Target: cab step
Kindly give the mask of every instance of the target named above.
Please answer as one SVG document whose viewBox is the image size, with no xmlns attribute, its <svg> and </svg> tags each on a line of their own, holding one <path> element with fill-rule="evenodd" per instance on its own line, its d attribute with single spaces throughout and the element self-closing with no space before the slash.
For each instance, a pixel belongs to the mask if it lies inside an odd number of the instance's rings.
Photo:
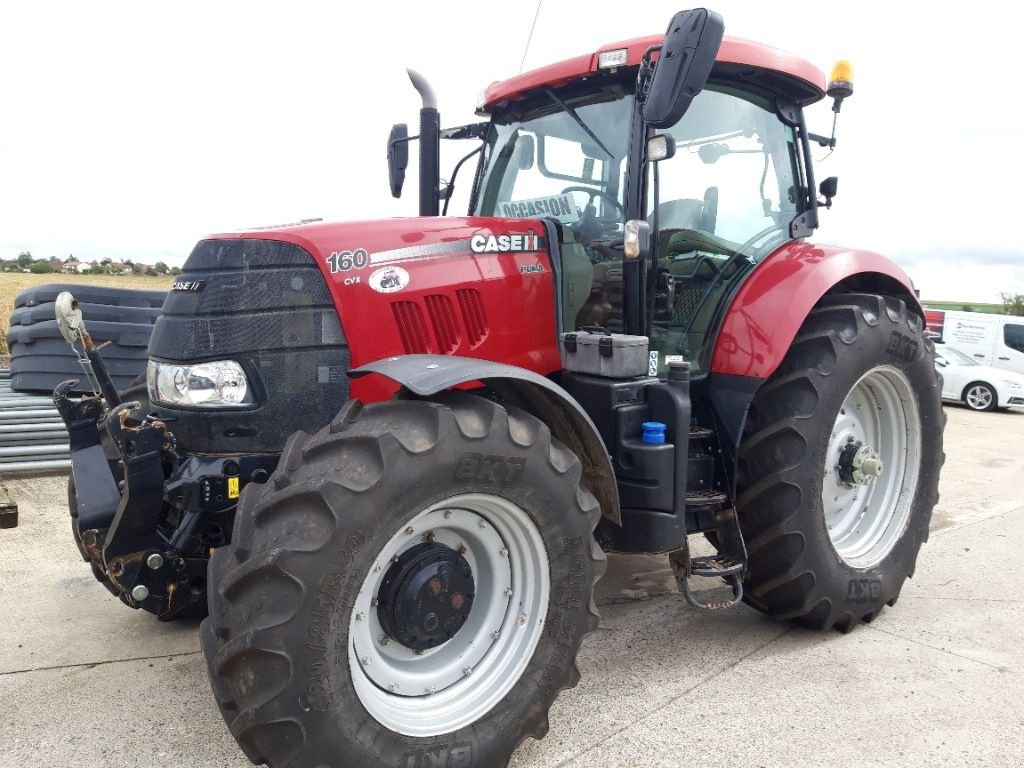
<svg viewBox="0 0 1024 768">
<path fill-rule="evenodd" d="M 715 555 L 691 557 L 688 538 L 684 542 L 683 547 L 669 554 L 669 560 L 679 588 L 689 604 L 696 608 L 711 610 L 730 608 L 738 604 L 743 598 L 743 578 L 745 574 L 747 559 L 746 549 L 734 507 L 715 511 L 715 541 L 718 551 Z M 691 577 L 720 578 L 727 582 L 733 591 L 730 599 L 701 601 L 691 592 L 690 581 Z M 705 494 L 716 492 L 701 492 Z"/>
</svg>

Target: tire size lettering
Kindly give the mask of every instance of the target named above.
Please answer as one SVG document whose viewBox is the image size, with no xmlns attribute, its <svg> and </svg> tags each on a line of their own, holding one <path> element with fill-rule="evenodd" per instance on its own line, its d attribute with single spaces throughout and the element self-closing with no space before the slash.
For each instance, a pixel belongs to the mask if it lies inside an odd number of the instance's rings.
<svg viewBox="0 0 1024 768">
<path fill-rule="evenodd" d="M 887 352 L 897 359 L 907 362 L 913 361 L 918 355 L 919 345 L 914 339 L 897 331 L 893 331 L 887 348 Z"/>
<path fill-rule="evenodd" d="M 449 748 L 435 748 L 406 752 L 402 759 L 401 768 L 472 768 L 472 750 L 470 745 L 460 745 Z"/>
<path fill-rule="evenodd" d="M 331 253 L 326 260 L 332 274 L 349 271 L 355 269 L 362 269 L 368 266 L 370 261 L 368 252 L 364 248 L 359 248 L 354 251 L 336 251 Z"/>
<path fill-rule="evenodd" d="M 526 459 L 508 457 L 497 455 L 485 455 L 473 452 L 467 452 L 462 455 L 457 464 L 454 476 L 456 480 L 471 480 L 502 485 L 512 485 L 520 480 L 525 470 Z"/>
<path fill-rule="evenodd" d="M 847 593 L 847 602 L 860 603 L 867 603 L 875 601 L 879 599 L 881 594 L 881 579 L 855 579 L 849 581 Z"/>
</svg>

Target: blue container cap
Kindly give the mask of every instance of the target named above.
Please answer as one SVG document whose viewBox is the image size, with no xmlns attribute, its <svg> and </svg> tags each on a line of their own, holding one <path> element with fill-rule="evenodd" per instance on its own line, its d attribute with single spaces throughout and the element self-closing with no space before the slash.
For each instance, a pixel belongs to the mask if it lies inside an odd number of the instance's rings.
<svg viewBox="0 0 1024 768">
<path fill-rule="evenodd" d="M 666 426 L 663 422 L 652 422 L 642 422 L 642 442 L 645 444 L 665 444 Z"/>
</svg>

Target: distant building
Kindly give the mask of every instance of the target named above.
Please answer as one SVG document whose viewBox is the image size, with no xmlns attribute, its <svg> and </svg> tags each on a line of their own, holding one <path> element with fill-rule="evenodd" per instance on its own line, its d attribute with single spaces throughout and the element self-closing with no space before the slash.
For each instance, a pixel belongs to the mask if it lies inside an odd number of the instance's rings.
<svg viewBox="0 0 1024 768">
<path fill-rule="evenodd" d="M 79 273 L 84 271 L 89 266 L 73 258 L 61 263 L 60 270 L 65 273 Z"/>
</svg>

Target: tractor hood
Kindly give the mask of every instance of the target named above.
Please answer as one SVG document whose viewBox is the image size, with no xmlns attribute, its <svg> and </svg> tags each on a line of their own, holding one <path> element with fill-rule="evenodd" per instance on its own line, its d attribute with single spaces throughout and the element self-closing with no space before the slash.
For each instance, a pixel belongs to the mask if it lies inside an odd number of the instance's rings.
<svg viewBox="0 0 1024 768">
<path fill-rule="evenodd" d="M 150 358 L 175 363 L 234 359 L 245 369 L 256 403 L 215 412 L 157 406 L 179 422 L 175 431 L 185 448 L 208 451 L 234 435 L 260 450 L 279 450 L 288 434 L 299 428 L 312 431 L 327 423 L 349 396 L 372 401 L 388 395 L 395 385 L 374 375 L 349 383 L 345 371 L 385 357 L 429 353 L 492 359 L 546 374 L 561 369 L 557 343 L 556 287 L 545 226 L 540 220 L 448 217 L 303 224 L 213 235 L 198 243 L 170 292 L 150 340 Z"/>
</svg>

